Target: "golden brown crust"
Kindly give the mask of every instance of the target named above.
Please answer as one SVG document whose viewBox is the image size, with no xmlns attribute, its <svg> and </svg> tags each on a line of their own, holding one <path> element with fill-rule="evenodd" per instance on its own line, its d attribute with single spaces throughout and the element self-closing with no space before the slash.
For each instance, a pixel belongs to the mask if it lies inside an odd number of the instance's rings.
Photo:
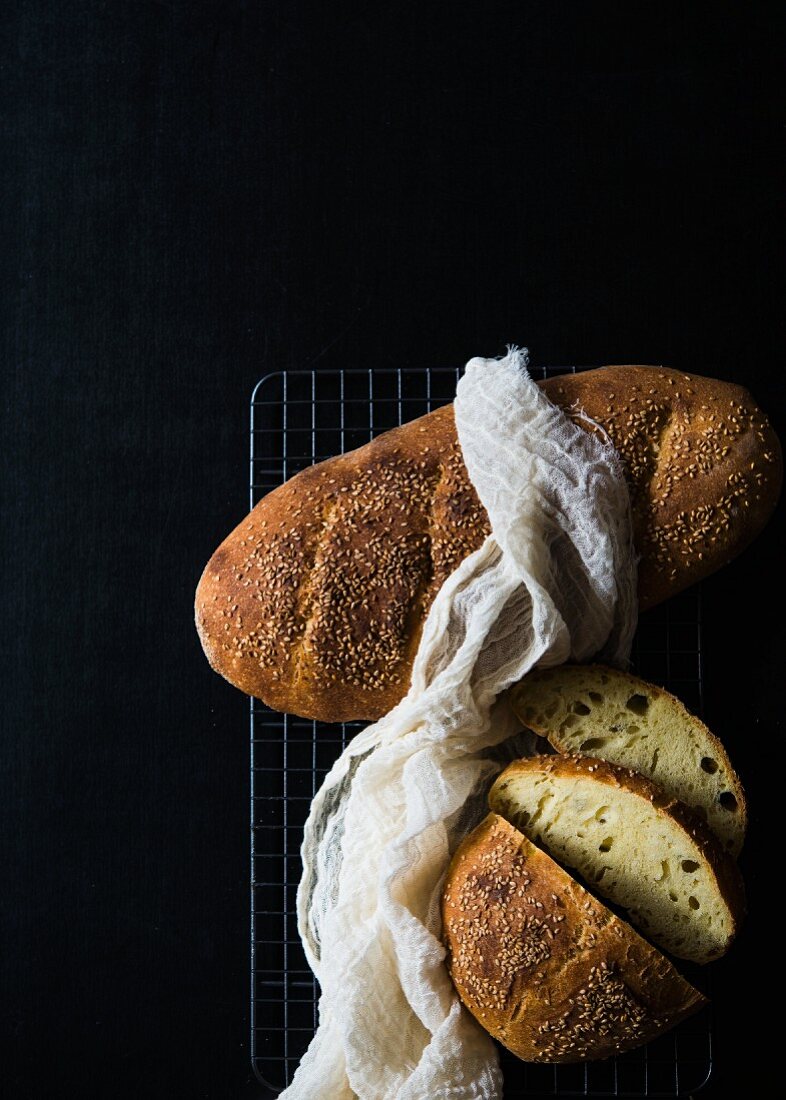
<svg viewBox="0 0 786 1100">
<path fill-rule="evenodd" d="M 667 959 L 576 882 L 549 857 L 502 818 L 492 813 L 464 840 L 450 864 L 443 893 L 443 925 L 450 972 L 462 1002 L 484 1027 L 522 1060 L 544 1062 L 568 1062 L 598 1059 L 636 1047 L 658 1036 L 706 1003 L 705 998 L 685 981 Z"/>
<path fill-rule="evenodd" d="M 479 547 L 489 531 L 488 518 L 468 478 L 457 439 L 451 405 L 378 437 L 365 447 L 305 470 L 266 496 L 218 548 L 203 573 L 196 594 L 196 625 L 210 664 L 232 683 L 276 709 L 330 722 L 379 718 L 406 694 L 423 623 L 440 585 L 464 557 Z M 605 427 L 624 460 L 632 492 L 636 546 L 640 553 L 640 605 L 648 607 L 712 571 L 740 551 L 764 525 L 777 498 L 781 473 L 779 443 L 761 412 L 742 388 L 653 367 L 610 367 L 549 380 L 542 384 L 550 399 L 569 410 L 581 410 Z"/>
<path fill-rule="evenodd" d="M 551 755 L 536 755 L 514 761 L 498 776 L 489 793 L 489 806 L 499 811 L 506 784 L 520 774 L 535 773 L 570 779 L 589 775 L 594 782 L 616 790 L 630 793 L 649 802 L 655 810 L 667 815 L 693 842 L 713 875 L 720 895 L 728 909 L 731 920 L 726 946 L 730 946 L 739 930 L 745 914 L 746 905 L 743 879 L 736 863 L 704 821 L 684 803 L 668 795 L 656 784 L 633 769 L 625 768 L 600 759 L 578 754 L 558 754 Z"/>
<path fill-rule="evenodd" d="M 782 482 L 782 457 L 779 441 L 766 416 L 744 387 L 660 367 L 613 366 L 547 380 L 543 385 L 551 400 L 564 408 L 577 407 L 604 427 L 623 461 L 632 501 L 635 545 L 639 553 L 639 599 L 642 610 L 656 604 L 710 574 L 741 552 L 763 528 L 775 506 Z"/>
<path fill-rule="evenodd" d="M 196 597 L 196 624 L 211 666 L 237 686 L 276 709 L 332 722 L 383 715 L 406 693 L 423 622 L 441 584 L 489 533 L 488 519 L 466 474 L 450 405 L 412 423 L 386 433 L 361 449 L 308 468 L 266 496 L 215 552 L 201 578 Z"/>
</svg>

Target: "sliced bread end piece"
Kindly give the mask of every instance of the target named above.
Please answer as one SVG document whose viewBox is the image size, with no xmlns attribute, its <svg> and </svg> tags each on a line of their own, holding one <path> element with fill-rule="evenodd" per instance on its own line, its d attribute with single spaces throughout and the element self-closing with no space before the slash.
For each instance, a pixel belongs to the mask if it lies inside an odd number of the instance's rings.
<svg viewBox="0 0 786 1100">
<path fill-rule="evenodd" d="M 462 1002 L 483 1027 L 521 1059 L 534 1062 L 563 1063 L 605 1058 L 650 1041 L 707 1003 L 704 997 L 681 977 L 671 962 L 576 882 L 546 854 L 501 817 L 491 814 L 464 840 L 450 864 L 441 903 L 449 970 Z"/>
</svg>

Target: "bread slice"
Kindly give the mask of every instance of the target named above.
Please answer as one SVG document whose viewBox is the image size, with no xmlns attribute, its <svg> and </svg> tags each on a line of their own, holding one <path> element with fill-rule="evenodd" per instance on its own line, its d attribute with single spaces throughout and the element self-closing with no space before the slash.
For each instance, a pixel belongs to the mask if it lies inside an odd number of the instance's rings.
<svg viewBox="0 0 786 1100">
<path fill-rule="evenodd" d="M 558 861 L 579 872 L 592 889 L 625 909 L 633 922 L 651 940 L 677 957 L 705 963 L 726 953 L 744 914 L 744 890 L 736 865 L 704 823 L 684 805 L 635 772 L 591 757 L 555 755 L 533 757 L 512 763 L 500 774 L 489 795 L 491 809 L 511 822 Z"/>
<path fill-rule="evenodd" d="M 704 1005 L 706 999 L 680 976 L 672 964 L 504 819 L 492 813 L 463 841 L 449 868 L 443 893 L 442 914 L 449 969 L 462 1002 L 482 1026 L 517 1056 L 528 1061 L 558 1063 L 602 1058 L 633 1048 L 654 1038 Z"/>
<path fill-rule="evenodd" d="M 743 844 L 747 820 L 745 793 L 721 743 L 679 700 L 665 690 L 629 674 L 599 665 L 565 665 L 533 672 L 511 690 L 511 703 L 521 722 L 551 743 L 559 752 L 587 754 L 632 769 L 655 781 L 666 793 L 695 809 L 734 857 L 738 855 Z"/>
</svg>

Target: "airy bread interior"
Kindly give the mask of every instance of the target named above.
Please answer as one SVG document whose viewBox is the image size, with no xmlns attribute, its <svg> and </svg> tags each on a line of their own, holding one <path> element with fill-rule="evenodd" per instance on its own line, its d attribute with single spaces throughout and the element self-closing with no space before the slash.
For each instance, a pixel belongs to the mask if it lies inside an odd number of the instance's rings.
<svg viewBox="0 0 786 1100">
<path fill-rule="evenodd" d="M 533 757 L 512 763 L 498 778 L 490 794 L 490 806 L 561 863 L 579 872 L 592 889 L 626 910 L 630 918 L 652 941 L 677 957 L 703 963 L 725 954 L 734 935 L 743 906 L 741 886 L 735 864 L 698 820 L 692 825 L 688 809 L 663 795 L 648 780 L 602 761 L 572 756 Z"/>
<path fill-rule="evenodd" d="M 654 780 L 664 791 L 696 810 L 732 854 L 739 855 L 747 825 L 744 793 L 721 742 L 679 700 L 661 688 L 623 672 L 598 665 L 564 665 L 557 668 L 534 671 L 511 690 L 511 701 L 518 718 L 536 733 L 547 738 L 557 751 L 594 756 L 632 769 Z"/>
</svg>

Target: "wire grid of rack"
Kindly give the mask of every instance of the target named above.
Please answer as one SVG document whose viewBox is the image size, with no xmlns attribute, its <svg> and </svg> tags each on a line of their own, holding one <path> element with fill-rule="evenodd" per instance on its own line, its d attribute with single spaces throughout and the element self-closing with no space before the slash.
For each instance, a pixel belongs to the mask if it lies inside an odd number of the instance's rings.
<svg viewBox="0 0 786 1100">
<path fill-rule="evenodd" d="M 306 962 L 297 931 L 296 902 L 302 832 L 312 799 L 336 757 L 364 723 L 331 725 L 274 712 L 251 699 L 251 1059 L 256 1077 L 276 1093 L 287 1085 L 317 1026 L 319 987 Z M 292 371 L 269 374 L 256 385 L 251 402 L 251 504 L 306 466 L 363 445 L 382 432 L 452 401 L 460 369 L 377 369 Z M 502 1050 L 506 1098 L 559 1096 L 679 1097 L 692 1095 L 709 1080 L 712 1064 L 710 1015 L 706 1009 L 644 1048 L 604 1062 L 554 1066 L 524 1064 Z M 701 593 L 696 586 L 642 617 L 634 644 L 633 663 L 637 673 L 674 691 L 695 712 L 702 713 Z M 683 965 L 687 977 L 706 992 L 706 976 Z M 581 368 L 545 368 L 532 373 L 545 377 Z"/>
</svg>

